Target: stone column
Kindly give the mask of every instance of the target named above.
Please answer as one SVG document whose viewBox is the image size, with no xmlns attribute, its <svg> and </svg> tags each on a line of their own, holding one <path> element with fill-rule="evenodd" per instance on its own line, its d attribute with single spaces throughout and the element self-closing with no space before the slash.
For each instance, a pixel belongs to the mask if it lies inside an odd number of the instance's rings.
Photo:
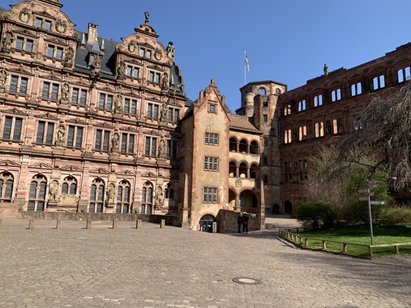
<svg viewBox="0 0 411 308">
<path fill-rule="evenodd" d="M 260 229 L 265 229 L 265 194 L 264 187 L 264 183 L 261 179 L 260 184 L 260 192 L 261 194 L 260 199 L 261 203 L 260 205 L 260 209 L 257 214 L 257 221 L 258 221 L 260 225 Z"/>
<path fill-rule="evenodd" d="M 250 167 L 247 167 L 247 178 L 250 178 Z"/>
<path fill-rule="evenodd" d="M 184 175 L 184 196 L 182 214 L 182 228 L 189 229 L 188 216 L 188 210 L 189 212 L 188 203 L 188 176 L 186 172 Z"/>
<path fill-rule="evenodd" d="M 250 154 L 250 144 L 247 144 L 247 154 Z"/>
<path fill-rule="evenodd" d="M 239 178 L 240 177 L 239 172 L 239 166 L 236 165 L 236 173 L 235 177 Z"/>
<path fill-rule="evenodd" d="M 241 207 L 239 203 L 240 203 L 240 194 L 236 194 L 235 203 L 235 210 L 236 212 L 240 212 L 241 211 Z"/>
</svg>

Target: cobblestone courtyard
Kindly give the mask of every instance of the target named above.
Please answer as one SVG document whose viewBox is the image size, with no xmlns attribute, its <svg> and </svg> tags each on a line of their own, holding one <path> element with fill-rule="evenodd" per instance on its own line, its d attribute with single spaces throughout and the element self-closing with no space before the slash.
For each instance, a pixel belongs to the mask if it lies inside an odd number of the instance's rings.
<svg viewBox="0 0 411 308">
<path fill-rule="evenodd" d="M 63 229 L 55 229 L 56 221 L 36 221 L 36 230 L 27 230 L 28 220 L 4 220 L 0 234 L 0 307 L 214 307 L 411 307 L 411 256 L 388 257 L 372 260 L 365 260 L 298 249 L 278 238 L 277 226 L 292 226 L 295 221 L 288 219 L 268 218 L 269 230 L 244 234 L 208 234 L 169 227 L 161 230 L 157 224 L 143 224 L 140 230 L 133 229 L 135 223 L 119 222 L 118 229 L 112 231 L 110 222 L 94 222 L 91 230 L 85 230 L 85 222 L 63 222 Z M 234 283 L 232 278 L 247 277 L 262 280 L 260 285 L 247 285 Z"/>
</svg>

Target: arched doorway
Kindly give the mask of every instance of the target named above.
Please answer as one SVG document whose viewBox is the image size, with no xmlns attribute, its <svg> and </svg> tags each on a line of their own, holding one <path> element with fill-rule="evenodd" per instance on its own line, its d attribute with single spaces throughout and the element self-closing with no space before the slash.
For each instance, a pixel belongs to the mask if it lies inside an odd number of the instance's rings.
<svg viewBox="0 0 411 308">
<path fill-rule="evenodd" d="M 213 231 L 213 223 L 217 221 L 216 220 L 215 217 L 209 214 L 207 214 L 202 217 L 199 222 L 199 231 L 204 232 L 212 233 Z"/>
<path fill-rule="evenodd" d="M 290 201 L 286 201 L 285 204 L 285 213 L 288 214 L 292 214 L 293 210 L 292 209 L 292 205 Z"/>
<path fill-rule="evenodd" d="M 229 189 L 229 208 L 235 208 L 236 193 L 233 190 Z"/>
<path fill-rule="evenodd" d="M 258 200 L 256 195 L 250 190 L 244 190 L 240 195 L 240 201 L 241 211 L 244 212 L 255 212 L 258 206 Z"/>
</svg>

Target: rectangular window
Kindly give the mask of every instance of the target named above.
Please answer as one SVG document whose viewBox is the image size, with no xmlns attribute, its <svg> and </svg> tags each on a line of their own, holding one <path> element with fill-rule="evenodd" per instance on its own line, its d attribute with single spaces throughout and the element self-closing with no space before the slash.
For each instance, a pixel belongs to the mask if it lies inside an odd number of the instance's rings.
<svg viewBox="0 0 411 308">
<path fill-rule="evenodd" d="M 75 130 L 75 126 L 69 126 L 68 129 L 67 143 L 67 147 L 73 147 L 74 143 Z M 97 145 L 97 142 L 96 143 Z"/>
<path fill-rule="evenodd" d="M 56 58 L 61 60 L 62 58 L 63 53 L 63 49 L 61 48 L 57 48 L 56 53 Z"/>
<path fill-rule="evenodd" d="M 23 50 L 24 38 L 18 37 L 17 36 L 16 45 L 16 49 L 21 50 Z"/>
<path fill-rule="evenodd" d="M 302 111 L 306 110 L 306 102 L 305 100 L 301 100 L 300 102 L 299 100 L 298 106 L 298 110 L 299 112 Z"/>
<path fill-rule="evenodd" d="M 268 165 L 268 158 L 266 157 L 264 157 L 263 162 L 264 165 Z"/>
<path fill-rule="evenodd" d="M 23 119 L 21 118 L 15 118 L 14 132 L 13 136 L 13 140 L 16 141 L 20 141 L 21 136 L 22 126 Z"/>
<path fill-rule="evenodd" d="M 26 40 L 26 46 L 25 51 L 27 52 L 31 52 L 33 51 L 33 47 L 34 41 L 32 40 Z"/>
<path fill-rule="evenodd" d="M 373 78 L 373 89 L 376 90 L 382 88 L 386 87 L 385 86 L 385 77 L 384 75 L 380 75 L 380 76 Z"/>
<path fill-rule="evenodd" d="M 83 131 L 83 127 L 77 127 L 76 138 L 76 143 L 75 147 L 77 148 L 81 148 L 82 146 Z"/>
<path fill-rule="evenodd" d="M 133 73 L 133 77 L 136 78 L 140 77 L 139 76 L 139 68 L 134 67 Z"/>
<path fill-rule="evenodd" d="M 122 153 L 126 153 L 127 149 L 127 138 L 128 140 L 127 136 L 128 138 L 127 134 L 123 133 L 122 134 L 121 147 L 121 151 Z"/>
<path fill-rule="evenodd" d="M 58 99 L 59 85 L 55 84 L 53 84 L 52 87 L 52 91 L 51 98 L 52 100 L 56 100 Z"/>
<path fill-rule="evenodd" d="M 338 119 L 333 119 L 333 134 L 338 134 L 342 133 L 342 118 L 336 118 Z"/>
<path fill-rule="evenodd" d="M 81 90 L 80 105 L 84 106 L 86 105 L 87 95 L 87 90 Z"/>
<path fill-rule="evenodd" d="M 135 153 L 134 152 L 134 144 L 135 136 L 133 135 L 129 135 L 128 153 L 131 154 Z"/>
<path fill-rule="evenodd" d="M 305 126 L 301 126 L 299 129 L 299 141 L 306 140 L 307 138 L 307 127 Z"/>
<path fill-rule="evenodd" d="M 263 122 L 266 123 L 268 122 L 268 116 L 267 115 L 263 115 Z"/>
<path fill-rule="evenodd" d="M 315 136 L 316 138 L 323 137 L 324 135 L 324 123 L 322 122 L 317 122 L 319 123 L 315 123 Z"/>
<path fill-rule="evenodd" d="M 45 26 L 43 27 L 47 30 L 50 30 L 51 28 L 51 21 L 46 20 L 45 22 Z"/>
<path fill-rule="evenodd" d="M 285 144 L 288 144 L 292 142 L 291 133 L 291 129 L 287 129 L 289 130 L 285 130 L 284 141 Z"/>
<path fill-rule="evenodd" d="M 204 164 L 204 170 L 207 171 L 218 171 L 218 158 L 210 157 L 205 157 Z"/>
<path fill-rule="evenodd" d="M 218 198 L 218 189 L 216 188 L 204 188 L 203 201 L 205 203 L 217 203 Z"/>
<path fill-rule="evenodd" d="M 90 53 L 90 57 L 89 64 L 90 66 L 94 65 L 95 59 L 95 55 L 91 54 Z"/>
<path fill-rule="evenodd" d="M 67 147 L 71 147 L 75 146 L 77 148 L 81 148 L 82 144 L 83 132 L 83 127 L 69 126 L 68 128 Z M 101 148 L 101 134 L 102 134 L 101 130 L 97 130 L 96 139 L 96 149 L 98 144 Z"/>
<path fill-rule="evenodd" d="M 268 138 L 264 138 L 263 141 L 264 146 L 268 146 Z"/>
<path fill-rule="evenodd" d="M 54 57 L 54 49 L 55 47 L 51 45 L 49 45 L 47 51 L 47 56 L 50 57 Z"/>
<path fill-rule="evenodd" d="M 104 131 L 103 149 L 103 151 L 108 151 L 109 147 L 110 136 L 110 132 L 108 131 Z"/>
<path fill-rule="evenodd" d="M 108 151 L 110 134 L 110 131 L 96 130 L 96 136 L 95 149 L 97 150 Z"/>
<path fill-rule="evenodd" d="M 3 133 L 3 139 L 10 140 L 12 133 L 13 135 L 13 141 L 20 141 L 22 127 L 22 123 L 23 119 L 21 118 L 15 118 L 6 116 L 5 121 Z M 12 130 L 14 127 L 14 133 Z M 14 121 L 14 125 L 13 127 L 13 123 Z"/>
<path fill-rule="evenodd" d="M 352 84 L 351 87 L 351 96 L 354 96 L 362 94 L 362 89 L 361 82 L 357 82 L 359 83 Z"/>
<path fill-rule="evenodd" d="M 106 108 L 108 110 L 112 110 L 113 100 L 113 96 L 111 95 L 107 95 L 107 99 Z"/>
<path fill-rule="evenodd" d="M 150 82 L 154 82 L 154 72 L 150 72 L 149 75 L 149 80 Z"/>
<path fill-rule="evenodd" d="M 405 81 L 410 79 L 411 74 L 410 69 L 410 67 L 405 67 L 407 68 L 403 68 L 397 71 L 398 81 L 398 83 L 401 83 Z"/>
<path fill-rule="evenodd" d="M 5 123 L 3 133 L 3 139 L 9 140 L 11 135 L 11 131 L 13 119 L 13 117 L 8 117 L 8 115 L 5 119 Z"/>
<path fill-rule="evenodd" d="M 147 58 L 151 58 L 151 51 L 149 50 L 147 50 L 146 55 Z"/>
<path fill-rule="evenodd" d="M 341 89 L 335 89 L 337 90 L 333 90 L 332 93 L 332 102 L 338 101 L 341 100 Z"/>
<path fill-rule="evenodd" d="M 102 130 L 98 130 L 97 129 L 96 134 L 95 149 L 98 150 L 102 149 L 101 148 L 102 134 Z"/>
<path fill-rule="evenodd" d="M 124 113 L 127 114 L 130 112 L 130 99 L 125 99 L 124 106 Z"/>
<path fill-rule="evenodd" d="M 53 141 L 54 131 L 54 123 L 47 123 L 47 131 L 45 143 L 49 145 L 51 145 Z"/>
<path fill-rule="evenodd" d="M 100 94 L 99 105 L 99 109 L 104 109 L 105 105 L 105 96 L 106 98 L 105 94 Z"/>
<path fill-rule="evenodd" d="M 77 88 L 73 88 L 72 91 L 72 101 L 71 99 L 72 104 L 77 104 L 78 102 L 79 89 Z"/>
<path fill-rule="evenodd" d="M 47 99 L 49 99 L 50 85 L 50 83 L 48 82 L 44 82 L 43 85 L 42 98 Z"/>
<path fill-rule="evenodd" d="M 173 153 L 172 158 L 175 159 L 177 158 L 178 142 L 174 140 L 173 143 L 173 151 L 172 151 Z"/>
<path fill-rule="evenodd" d="M 156 156 L 157 142 L 157 138 L 152 138 L 151 151 L 151 156 L 155 157 Z"/>
<path fill-rule="evenodd" d="M 127 66 L 126 73 L 127 76 L 131 76 L 132 72 L 132 67 L 131 66 Z"/>
<path fill-rule="evenodd" d="M 131 103 L 131 113 L 132 115 L 136 115 L 136 110 L 137 102 L 136 100 L 132 100 Z"/>
<path fill-rule="evenodd" d="M 264 101 L 263 103 L 263 107 L 268 107 L 268 101 Z"/>
<path fill-rule="evenodd" d="M 322 95 L 318 95 L 314 97 L 314 107 L 317 107 L 322 105 Z"/>
<path fill-rule="evenodd" d="M 18 92 L 22 95 L 26 95 L 27 93 L 28 79 L 26 78 L 21 78 L 20 87 L 20 91 Z"/>
<path fill-rule="evenodd" d="M 176 109 L 174 111 L 174 122 L 178 122 L 179 118 L 179 111 L 180 110 Z"/>
<path fill-rule="evenodd" d="M 153 108 L 154 106 L 153 113 L 153 117 L 154 119 L 158 119 L 158 105 L 154 105 Z"/>
<path fill-rule="evenodd" d="M 289 105 L 285 106 L 284 111 L 284 116 L 287 116 L 291 114 L 291 104 L 287 104 Z"/>
<path fill-rule="evenodd" d="M 13 76 L 11 77 L 10 90 L 8 90 L 12 93 L 17 93 L 18 82 L 19 78 L 18 76 Z"/>
<path fill-rule="evenodd" d="M 210 133 L 205 133 L 205 144 L 214 145 L 218 145 L 219 141 L 219 136 L 218 134 Z"/>
<path fill-rule="evenodd" d="M 146 137 L 145 150 L 145 155 L 148 156 L 150 155 L 150 146 L 151 142 L 150 138 L 151 139 L 150 137 Z"/>
<path fill-rule="evenodd" d="M 37 136 L 36 143 L 43 143 L 44 135 L 45 130 L 46 122 L 42 121 L 39 121 L 38 126 L 37 132 Z"/>
<path fill-rule="evenodd" d="M 153 104 L 149 103 L 148 102 L 147 109 L 147 117 L 150 118 L 152 117 L 152 110 Z"/>
<path fill-rule="evenodd" d="M 168 121 L 171 122 L 172 122 L 173 118 L 173 109 L 171 108 L 169 108 L 168 113 Z"/>
<path fill-rule="evenodd" d="M 42 27 L 42 24 L 43 20 L 39 18 L 36 18 L 36 25 L 34 26 L 38 27 Z"/>
<path fill-rule="evenodd" d="M 140 56 L 143 57 L 144 57 L 145 51 L 144 49 L 140 49 Z"/>
<path fill-rule="evenodd" d="M 160 74 L 156 73 L 155 76 L 155 83 L 160 83 Z"/>
<path fill-rule="evenodd" d="M 210 112 L 211 113 L 215 113 L 215 105 L 211 104 L 210 105 L 210 110 L 209 108 Z"/>
</svg>

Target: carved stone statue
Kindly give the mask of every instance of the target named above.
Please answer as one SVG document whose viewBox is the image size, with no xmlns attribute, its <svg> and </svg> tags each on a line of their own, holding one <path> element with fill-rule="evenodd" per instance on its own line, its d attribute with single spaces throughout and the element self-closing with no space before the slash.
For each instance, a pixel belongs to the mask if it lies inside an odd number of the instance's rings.
<svg viewBox="0 0 411 308">
<path fill-rule="evenodd" d="M 70 92 L 68 81 L 66 81 L 63 85 L 61 94 L 61 98 L 60 103 L 66 105 L 69 103 L 69 90 Z"/>
<path fill-rule="evenodd" d="M 324 75 L 327 76 L 328 76 L 328 67 L 325 63 L 324 65 Z"/>
<path fill-rule="evenodd" d="M 167 49 L 167 55 L 170 59 L 174 60 L 175 46 L 174 48 L 173 42 L 170 41 L 168 45 L 166 51 Z"/>
<path fill-rule="evenodd" d="M 110 187 L 107 192 L 107 201 L 110 205 L 110 203 L 114 203 L 115 190 L 114 187 Z"/>
<path fill-rule="evenodd" d="M 169 87 L 169 83 L 168 76 L 167 74 L 164 74 L 162 82 L 162 90 L 168 91 Z"/>
<path fill-rule="evenodd" d="M 330 122 L 327 122 L 326 125 L 326 134 L 331 134 L 331 127 Z"/>
<path fill-rule="evenodd" d="M 58 186 L 54 183 L 52 187 L 50 189 L 50 199 L 48 199 L 52 202 L 58 202 Z"/>
<path fill-rule="evenodd" d="M 162 122 L 166 122 L 167 120 L 167 106 L 164 102 L 162 105 L 161 114 L 160 121 Z"/>
<path fill-rule="evenodd" d="M 4 94 L 5 92 L 6 82 L 7 78 L 7 74 L 4 68 L 3 68 L 0 73 L 0 94 Z"/>
<path fill-rule="evenodd" d="M 116 132 L 113 136 L 111 142 L 112 140 L 112 149 L 113 151 L 118 150 L 119 142 L 119 137 L 117 133 Z"/>
<path fill-rule="evenodd" d="M 149 12 L 147 11 L 143 13 L 145 14 L 145 22 L 148 23 L 149 21 Z"/>
<path fill-rule="evenodd" d="M 158 151 L 159 152 L 159 156 L 160 156 L 164 155 L 165 151 L 165 144 L 164 140 L 160 140 Z"/>
<path fill-rule="evenodd" d="M 93 66 L 96 68 L 100 68 L 101 65 L 101 61 L 102 57 L 98 55 L 96 55 L 95 58 Z"/>
<path fill-rule="evenodd" d="M 64 126 L 60 126 L 58 129 L 57 134 L 57 141 L 62 142 L 64 142 L 65 130 Z"/>
<path fill-rule="evenodd" d="M 122 95 L 119 93 L 116 98 L 115 101 L 114 105 L 115 109 L 115 113 L 117 114 L 121 114 L 122 112 Z"/>
<path fill-rule="evenodd" d="M 117 68 L 117 79 L 120 80 L 125 80 L 125 74 L 126 66 L 124 62 L 123 61 L 119 64 L 121 65 Z"/>
<path fill-rule="evenodd" d="M 158 207 L 162 207 L 164 204 L 164 197 L 162 193 L 161 189 L 159 189 L 156 191 L 155 200 L 155 206 Z"/>
<path fill-rule="evenodd" d="M 4 53 L 9 54 L 11 50 L 11 46 L 14 40 L 14 38 L 11 32 L 6 32 L 3 37 L 3 43 L 2 50 L 0 50 Z"/>
<path fill-rule="evenodd" d="M 69 48 L 66 54 L 66 56 L 64 62 L 64 67 L 66 68 L 70 68 L 72 67 L 73 59 L 74 54 L 71 48 Z"/>
</svg>

